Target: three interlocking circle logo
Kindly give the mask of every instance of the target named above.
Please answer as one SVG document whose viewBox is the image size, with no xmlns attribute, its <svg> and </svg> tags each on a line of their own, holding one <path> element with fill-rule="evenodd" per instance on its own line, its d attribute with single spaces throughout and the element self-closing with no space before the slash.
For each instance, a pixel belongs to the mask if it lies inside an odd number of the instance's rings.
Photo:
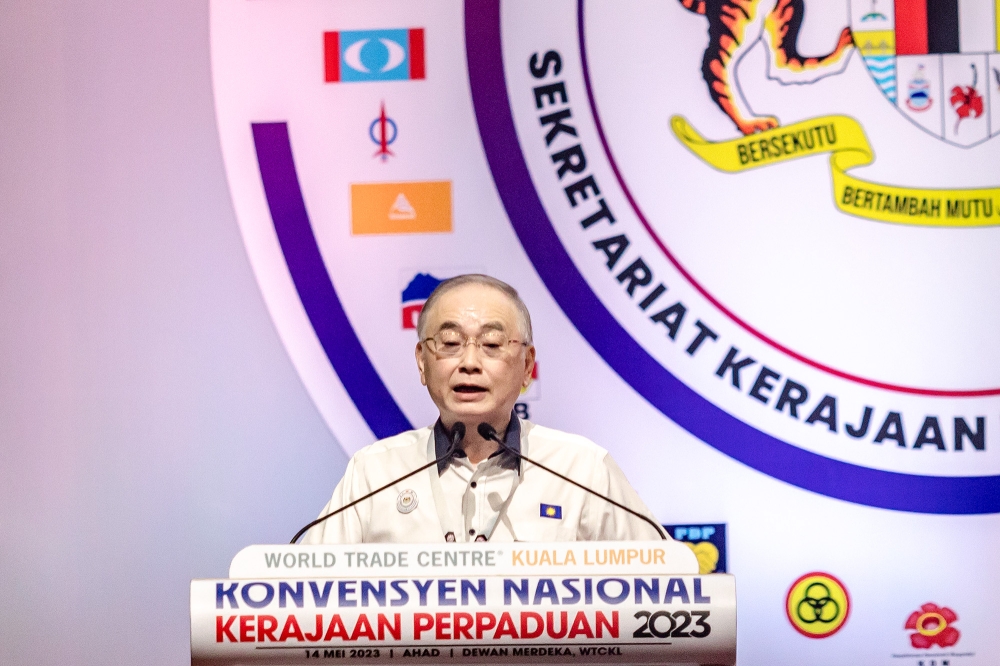
<svg viewBox="0 0 1000 666">
<path fill-rule="evenodd" d="M 812 638 L 824 638 L 832 635 L 841 629 L 847 620 L 850 610 L 850 599 L 846 588 L 840 580 L 830 574 L 819 572 L 813 572 L 804 575 L 793 583 L 786 596 L 786 614 L 793 627 L 803 635 Z"/>
</svg>

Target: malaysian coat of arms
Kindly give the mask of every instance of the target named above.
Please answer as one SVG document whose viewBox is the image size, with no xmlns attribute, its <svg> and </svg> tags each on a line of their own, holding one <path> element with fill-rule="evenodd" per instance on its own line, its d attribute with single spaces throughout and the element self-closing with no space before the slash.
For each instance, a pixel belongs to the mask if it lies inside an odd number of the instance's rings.
<svg viewBox="0 0 1000 666">
<path fill-rule="evenodd" d="M 716 169 L 732 173 L 820 153 L 829 153 L 834 189 L 834 203 L 841 212 L 878 221 L 914 225 L 953 227 L 991 226 L 1000 224 L 1000 187 L 972 188 L 915 187 L 865 180 L 847 172 L 874 163 L 875 153 L 859 120 L 843 115 L 822 116 L 787 123 L 766 111 L 755 112 L 740 83 L 740 64 L 748 52 L 759 47 L 767 51 L 766 77 L 787 86 L 802 86 L 802 94 L 808 94 L 808 86 L 823 78 L 842 74 L 853 55 L 861 60 L 873 84 L 901 116 L 925 132 L 957 148 L 974 148 L 1000 133 L 1000 29 L 995 3 L 988 0 L 960 3 L 956 0 L 930 3 L 920 0 L 852 0 L 848 5 L 849 25 L 843 26 L 834 47 L 826 53 L 803 54 L 797 44 L 807 7 L 803 0 L 679 0 L 687 10 L 706 17 L 709 37 L 701 71 L 711 99 L 731 121 L 741 138 L 709 142 L 682 116 L 671 117 L 672 131 L 685 146 Z"/>
</svg>

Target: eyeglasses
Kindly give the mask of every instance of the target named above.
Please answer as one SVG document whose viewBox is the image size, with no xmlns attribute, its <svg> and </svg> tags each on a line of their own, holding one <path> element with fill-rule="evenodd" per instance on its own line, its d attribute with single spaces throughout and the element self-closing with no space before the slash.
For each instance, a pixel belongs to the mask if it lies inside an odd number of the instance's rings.
<svg viewBox="0 0 1000 666">
<path fill-rule="evenodd" d="M 434 336 L 422 340 L 435 355 L 441 358 L 454 358 L 463 354 L 467 345 L 472 344 L 479 348 L 482 354 L 488 358 L 495 359 L 504 357 L 510 344 L 518 344 L 526 347 L 528 343 L 509 338 L 504 332 L 496 330 L 487 331 L 474 338 L 468 337 L 456 330 L 450 329 L 444 329 Z"/>
</svg>

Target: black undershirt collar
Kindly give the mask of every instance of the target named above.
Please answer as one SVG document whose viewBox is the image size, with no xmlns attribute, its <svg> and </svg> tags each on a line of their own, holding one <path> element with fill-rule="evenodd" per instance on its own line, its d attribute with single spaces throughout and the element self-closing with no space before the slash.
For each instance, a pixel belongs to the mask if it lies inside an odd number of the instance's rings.
<svg viewBox="0 0 1000 666">
<path fill-rule="evenodd" d="M 510 421 L 503 439 L 506 447 L 517 453 L 521 452 L 520 424 L 516 414 L 512 411 Z M 440 458 L 450 447 L 449 435 L 439 417 L 434 426 L 435 448 L 435 457 Z M 516 470 L 520 475 L 520 457 L 499 448 L 489 458 L 499 456 L 498 465 L 502 468 Z M 467 458 L 466 452 L 459 447 L 453 454 L 454 458 Z M 446 460 L 438 463 L 439 475 L 443 473 L 450 461 Z"/>
</svg>

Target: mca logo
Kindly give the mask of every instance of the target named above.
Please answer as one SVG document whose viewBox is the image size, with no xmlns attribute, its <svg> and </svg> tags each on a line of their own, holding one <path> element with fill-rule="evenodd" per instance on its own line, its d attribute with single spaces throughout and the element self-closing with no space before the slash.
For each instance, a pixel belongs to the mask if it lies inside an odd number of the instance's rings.
<svg viewBox="0 0 1000 666">
<path fill-rule="evenodd" d="M 819 572 L 812 572 L 801 577 L 792 584 L 786 596 L 786 614 L 789 621 L 799 633 L 809 638 L 819 639 L 828 637 L 838 632 L 847 621 L 850 610 L 850 599 L 846 588 L 842 582 L 830 574 Z"/>
</svg>

